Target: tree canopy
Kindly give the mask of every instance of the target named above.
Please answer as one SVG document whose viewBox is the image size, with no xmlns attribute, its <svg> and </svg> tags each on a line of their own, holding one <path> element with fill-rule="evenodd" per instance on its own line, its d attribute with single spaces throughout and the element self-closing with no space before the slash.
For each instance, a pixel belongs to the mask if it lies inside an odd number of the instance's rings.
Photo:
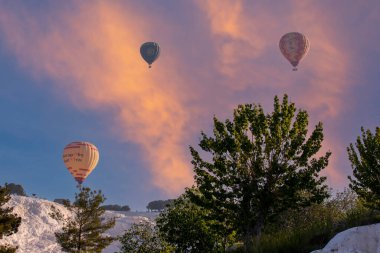
<svg viewBox="0 0 380 253">
<path fill-rule="evenodd" d="M 173 199 L 170 199 L 166 200 L 158 200 L 152 201 L 148 203 L 147 208 L 150 211 L 162 211 L 167 208 L 167 206 L 171 204 L 174 200 Z"/>
<path fill-rule="evenodd" d="M 191 202 L 186 194 L 183 194 L 177 199 L 156 218 L 157 226 L 162 237 L 179 252 L 221 252 L 224 247 L 226 246 L 228 237 L 232 231 L 226 231 L 217 221 L 209 219 L 210 210 L 201 207 Z"/>
<path fill-rule="evenodd" d="M 194 194 L 192 190 L 188 192 L 192 202 L 206 209 L 213 210 L 212 214 L 215 219 L 226 224 L 231 223 L 243 240 L 247 252 L 253 248 L 253 237 L 259 236 L 266 222 L 274 218 L 284 211 L 293 208 L 308 206 L 312 203 L 319 203 L 329 196 L 325 183 L 326 177 L 319 177 L 319 172 L 327 166 L 331 153 L 327 152 L 320 157 L 315 156 L 321 147 L 323 139 L 323 127 L 320 121 L 308 137 L 308 115 L 306 111 L 296 109 L 294 103 L 290 103 L 286 94 L 281 103 L 276 95 L 274 102 L 274 109 L 272 113 L 265 114 L 261 105 L 250 104 L 240 105 L 234 110 L 233 119 L 223 122 L 214 117 L 213 136 L 209 136 L 202 132 L 199 146 L 207 158 L 202 158 L 200 153 L 194 148 L 190 146 L 195 175 L 195 187 L 199 189 L 200 194 Z"/>
<path fill-rule="evenodd" d="M 157 229 L 151 221 L 141 221 L 140 223 L 136 223 L 131 226 L 119 239 L 121 244 L 120 253 L 141 253 L 145 252 L 154 253 L 158 253 L 173 252 L 172 249 L 160 236 Z"/>
<path fill-rule="evenodd" d="M 9 190 L 10 194 L 13 194 L 21 196 L 26 196 L 26 193 L 23 187 L 22 186 L 22 185 L 11 183 L 5 183 L 5 188 L 6 186 Z"/>
<path fill-rule="evenodd" d="M 125 212 L 130 211 L 130 207 L 127 205 L 123 206 L 117 205 L 105 205 L 101 206 L 101 207 L 106 210 L 117 211 L 123 211 Z"/>
<path fill-rule="evenodd" d="M 369 130 L 365 130 L 361 128 L 362 135 L 357 137 L 355 146 L 351 143 L 347 149 L 349 160 L 350 160 L 354 178 L 350 176 L 347 177 L 350 181 L 350 188 L 356 192 L 363 203 L 366 206 L 373 209 L 380 210 L 380 128 L 377 127 L 374 134 Z"/>
</svg>

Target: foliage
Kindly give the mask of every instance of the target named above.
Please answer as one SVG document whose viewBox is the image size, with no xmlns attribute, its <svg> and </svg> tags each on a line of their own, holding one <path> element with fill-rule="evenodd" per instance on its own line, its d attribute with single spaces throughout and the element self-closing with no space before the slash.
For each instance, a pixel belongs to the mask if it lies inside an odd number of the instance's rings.
<svg viewBox="0 0 380 253">
<path fill-rule="evenodd" d="M 261 237 L 256 242 L 255 253 L 268 252 L 292 252 L 297 253 L 308 252 L 323 247 L 335 234 L 339 226 L 343 225 L 346 212 L 341 207 L 343 204 L 343 200 L 333 199 L 320 203 L 315 203 L 310 206 L 297 209 L 291 209 L 284 212 L 273 222 L 267 225 Z"/>
<path fill-rule="evenodd" d="M 12 214 L 13 208 L 11 207 L 4 207 L 5 204 L 9 201 L 11 197 L 10 196 L 9 190 L 6 186 L 2 187 L 0 185 L 0 238 L 1 240 L 4 236 L 8 236 L 18 232 L 18 229 L 21 223 L 21 218 L 14 214 Z M 18 247 L 13 247 L 9 245 L 2 245 L 4 246 L 0 246 L 0 252 L 15 252 L 17 248 Z"/>
<path fill-rule="evenodd" d="M 348 154 L 353 170 L 353 176 L 356 178 L 349 176 L 350 184 L 350 188 L 354 190 L 362 200 L 364 205 L 372 209 L 380 210 L 380 127 L 376 128 L 375 135 L 370 130 L 366 130 L 366 132 L 362 126 L 361 130 L 362 136 L 358 136 L 355 146 L 351 143 L 347 149 Z"/>
<path fill-rule="evenodd" d="M 105 205 L 101 206 L 101 207 L 106 210 L 117 211 L 126 211 L 124 212 L 130 211 L 130 207 L 127 205 L 123 206 L 117 205 Z"/>
<path fill-rule="evenodd" d="M 166 200 L 158 200 L 152 201 L 148 203 L 147 208 L 150 211 L 162 211 L 167 208 L 167 206 L 171 204 L 174 200 L 173 199 L 170 199 Z"/>
<path fill-rule="evenodd" d="M 216 221 L 209 218 L 210 211 L 196 205 L 190 202 L 186 195 L 182 195 L 170 206 L 157 217 L 157 226 L 162 237 L 168 242 L 175 247 L 176 252 L 221 252 L 232 240 L 232 232 Z"/>
<path fill-rule="evenodd" d="M 10 184 L 6 183 L 5 182 L 5 187 L 9 189 L 10 194 L 12 194 L 22 196 L 26 196 L 25 190 L 23 189 L 22 185 L 11 183 Z"/>
<path fill-rule="evenodd" d="M 58 203 L 63 205 L 68 204 L 71 202 L 69 201 L 71 200 L 67 199 L 57 198 L 59 199 L 54 199 L 53 202 Z"/>
<path fill-rule="evenodd" d="M 330 152 L 321 157 L 315 157 L 321 146 L 323 138 L 323 127 L 320 121 L 307 139 L 308 125 L 308 113 L 300 109 L 295 116 L 296 109 L 294 103 L 289 103 L 287 95 L 285 95 L 281 104 L 278 98 L 274 98 L 274 112 L 265 115 L 262 106 L 249 104 L 239 106 L 234 112 L 234 117 L 232 121 L 227 119 L 224 123 L 214 117 L 213 137 L 209 137 L 202 131 L 200 145 L 201 149 L 211 155 L 212 159 L 204 160 L 194 148 L 190 147 L 195 174 L 196 186 L 202 194 L 198 195 L 189 192 L 192 202 L 209 210 L 214 210 L 214 219 L 220 222 L 231 222 L 234 228 L 242 238 L 247 251 L 251 251 L 253 247 L 253 236 L 259 237 L 265 223 L 271 221 L 284 211 L 291 208 L 304 207 L 314 203 L 320 203 L 328 196 L 327 187 L 324 183 L 326 177 L 319 177 L 319 172 L 327 166 Z"/>
<path fill-rule="evenodd" d="M 142 221 L 141 223 L 132 225 L 131 228 L 126 231 L 123 236 L 119 239 L 122 245 L 120 253 L 159 253 L 172 252 L 172 248 L 159 236 L 157 229 L 151 222 L 146 221 Z"/>
<path fill-rule="evenodd" d="M 61 221 L 64 220 L 64 215 L 53 205 L 52 204 L 50 208 L 51 212 L 50 211 L 49 216 L 57 221 Z M 67 201 L 66 203 L 68 203 Z"/>
<path fill-rule="evenodd" d="M 355 193 L 350 190 L 346 189 L 344 191 L 336 194 L 335 197 L 324 202 L 299 209 L 294 209 L 288 210 L 280 215 L 277 219 L 266 226 L 261 237 L 256 239 L 253 253 L 283 253 L 287 252 L 296 253 L 308 253 L 314 250 L 323 248 L 336 234 L 344 230 L 357 226 L 372 224 L 380 221 L 378 214 L 372 212 L 368 209 L 362 206 Z M 242 248 L 233 252 L 243 252 Z"/>
<path fill-rule="evenodd" d="M 13 247 L 9 245 L 4 245 L 0 246 L 0 253 L 15 253 L 17 251 L 17 247 Z"/>
<path fill-rule="evenodd" d="M 103 233 L 115 225 L 115 219 L 111 219 L 103 221 L 101 217 L 105 211 L 105 210 L 99 206 L 105 201 L 105 199 L 101 192 L 93 191 L 89 188 L 84 187 L 80 187 L 79 192 L 75 197 L 75 201 L 71 204 L 65 202 L 65 206 L 73 213 L 73 217 L 64 219 L 65 223 L 61 231 L 54 234 L 63 251 L 70 252 L 81 253 L 79 252 L 99 253 L 115 239 L 108 236 L 104 236 Z M 59 217 L 58 213 L 55 217 Z"/>
</svg>

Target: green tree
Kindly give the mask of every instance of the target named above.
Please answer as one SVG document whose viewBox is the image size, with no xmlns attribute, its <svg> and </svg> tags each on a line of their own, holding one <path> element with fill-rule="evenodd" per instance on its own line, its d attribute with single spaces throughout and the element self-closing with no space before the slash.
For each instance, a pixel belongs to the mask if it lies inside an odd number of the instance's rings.
<svg viewBox="0 0 380 253">
<path fill-rule="evenodd" d="M 363 202 L 363 205 L 371 209 L 380 210 L 380 128 L 376 127 L 375 135 L 370 130 L 366 130 L 366 132 L 363 127 L 361 128 L 362 136 L 358 136 L 355 146 L 351 143 L 347 149 L 349 160 L 350 160 L 354 178 L 348 176 L 350 183 L 349 187 L 357 193 L 359 197 Z"/>
<path fill-rule="evenodd" d="M 162 237 L 168 242 L 175 247 L 176 252 L 223 252 L 228 243 L 229 235 L 233 233 L 227 229 L 221 224 L 214 220 L 210 220 L 209 215 L 211 211 L 196 205 L 189 201 L 188 197 L 184 194 L 174 201 L 175 202 L 171 205 L 156 218 L 157 226 Z"/>
<path fill-rule="evenodd" d="M 157 229 L 152 222 L 147 221 L 143 221 L 137 224 L 133 224 L 130 229 L 127 230 L 120 239 L 121 245 L 122 245 L 120 253 L 157 253 L 172 252 L 171 248 L 159 235 Z"/>
<path fill-rule="evenodd" d="M 130 211 L 130 207 L 127 205 L 123 206 L 117 205 L 103 205 L 102 208 L 106 210 L 117 211 L 122 211 L 126 212 Z"/>
<path fill-rule="evenodd" d="M 227 119 L 224 123 L 214 117 L 213 137 L 208 137 L 205 133 L 201 132 L 201 140 L 199 145 L 203 151 L 209 153 L 209 159 L 202 159 L 198 151 L 190 147 L 195 174 L 196 186 L 202 194 L 198 195 L 188 192 L 193 202 L 207 209 L 214 210 L 215 219 L 219 221 L 230 221 L 243 240 L 246 251 L 250 252 L 253 248 L 253 237 L 259 237 L 266 222 L 271 220 L 284 211 L 293 208 L 308 206 L 312 203 L 319 203 L 329 196 L 325 183 L 326 177 L 320 177 L 318 173 L 328 165 L 328 160 L 331 153 L 327 152 L 324 156 L 316 157 L 316 153 L 320 150 L 323 137 L 323 131 L 322 122 L 318 123 L 307 139 L 308 115 L 303 109 L 297 112 L 294 103 L 289 103 L 286 94 L 281 104 L 277 96 L 274 100 L 274 111 L 269 114 L 265 114 L 261 105 L 248 104 L 239 106 L 234 112 L 234 117 L 232 121 Z"/>
<path fill-rule="evenodd" d="M 17 233 L 19 227 L 21 223 L 21 218 L 14 214 L 12 214 L 13 208 L 11 207 L 4 207 L 5 204 L 9 201 L 11 197 L 10 196 L 9 190 L 6 186 L 2 188 L 0 185 L 0 239 L 3 239 L 4 236 L 8 236 L 12 234 Z M 3 253 L 11 253 L 16 252 L 17 247 L 13 247 L 9 245 L 3 245 L 1 246 L 0 247 L 0 252 Z"/>
<path fill-rule="evenodd" d="M 23 189 L 22 185 L 11 183 L 10 184 L 6 183 L 5 182 L 5 187 L 9 189 L 10 194 L 13 194 L 21 196 L 26 196 L 25 190 Z"/>
<path fill-rule="evenodd" d="M 170 199 L 166 200 L 157 200 L 149 202 L 146 208 L 150 211 L 160 211 L 158 212 L 165 210 L 169 204 L 170 205 L 174 200 L 173 199 Z"/>
<path fill-rule="evenodd" d="M 115 225 L 115 218 L 103 221 L 101 216 L 104 214 L 105 210 L 99 206 L 105 201 L 105 198 L 100 191 L 91 191 L 91 189 L 86 187 L 80 187 L 78 195 L 76 193 L 75 201 L 71 204 L 65 201 L 65 206 L 73 213 L 73 217 L 70 217 L 64 220 L 65 224 L 60 232 L 55 233 L 56 239 L 64 252 L 87 253 L 99 253 L 106 247 L 116 239 L 108 236 L 104 236 L 103 233 Z M 62 217 L 60 214 L 52 214 L 56 217 Z M 58 211 L 53 210 L 53 213 Z"/>
</svg>

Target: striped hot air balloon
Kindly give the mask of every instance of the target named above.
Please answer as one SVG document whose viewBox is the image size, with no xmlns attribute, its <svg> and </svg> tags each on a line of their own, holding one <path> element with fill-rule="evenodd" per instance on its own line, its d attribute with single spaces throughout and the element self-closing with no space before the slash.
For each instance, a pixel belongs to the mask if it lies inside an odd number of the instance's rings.
<svg viewBox="0 0 380 253">
<path fill-rule="evenodd" d="M 89 142 L 85 142 L 77 141 L 78 142 L 73 142 L 69 144 L 64 148 L 63 155 L 63 160 L 67 168 L 72 175 L 79 184 L 82 184 L 83 182 L 96 166 L 98 162 L 99 158 L 99 153 L 97 147 Z"/>
<path fill-rule="evenodd" d="M 297 70 L 297 66 L 302 58 L 306 55 L 310 47 L 310 45 L 309 41 L 306 36 L 300 33 L 296 32 L 292 32 L 286 34 L 281 37 L 279 44 L 280 50 L 281 52 L 284 56 L 291 64 L 294 68 L 293 69 L 294 71 Z"/>
</svg>

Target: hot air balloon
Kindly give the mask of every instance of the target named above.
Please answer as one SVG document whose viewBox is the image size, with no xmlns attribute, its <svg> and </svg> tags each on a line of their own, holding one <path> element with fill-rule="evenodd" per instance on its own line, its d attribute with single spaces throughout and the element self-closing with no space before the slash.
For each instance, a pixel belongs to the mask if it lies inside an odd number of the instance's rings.
<svg viewBox="0 0 380 253">
<path fill-rule="evenodd" d="M 282 53 L 285 57 L 291 64 L 294 68 L 293 67 L 293 71 L 297 70 L 297 66 L 302 58 L 306 55 L 309 49 L 310 45 L 308 40 L 305 35 L 302 34 L 297 32 L 293 32 L 285 34 L 281 38 L 279 44 L 280 49 Z"/>
<path fill-rule="evenodd" d="M 159 57 L 160 53 L 160 48 L 157 42 L 147 42 L 143 44 L 142 45 L 140 48 L 140 53 L 143 59 L 149 64 L 149 68 L 151 68 L 151 64 Z"/>
<path fill-rule="evenodd" d="M 83 142 L 77 141 L 79 142 L 73 142 L 69 144 L 64 148 L 63 155 L 63 160 L 67 168 L 72 175 L 78 183 L 78 184 L 82 184 L 83 182 L 96 166 L 98 162 L 99 158 L 99 154 L 98 150 L 95 145 L 88 142 Z"/>
</svg>

